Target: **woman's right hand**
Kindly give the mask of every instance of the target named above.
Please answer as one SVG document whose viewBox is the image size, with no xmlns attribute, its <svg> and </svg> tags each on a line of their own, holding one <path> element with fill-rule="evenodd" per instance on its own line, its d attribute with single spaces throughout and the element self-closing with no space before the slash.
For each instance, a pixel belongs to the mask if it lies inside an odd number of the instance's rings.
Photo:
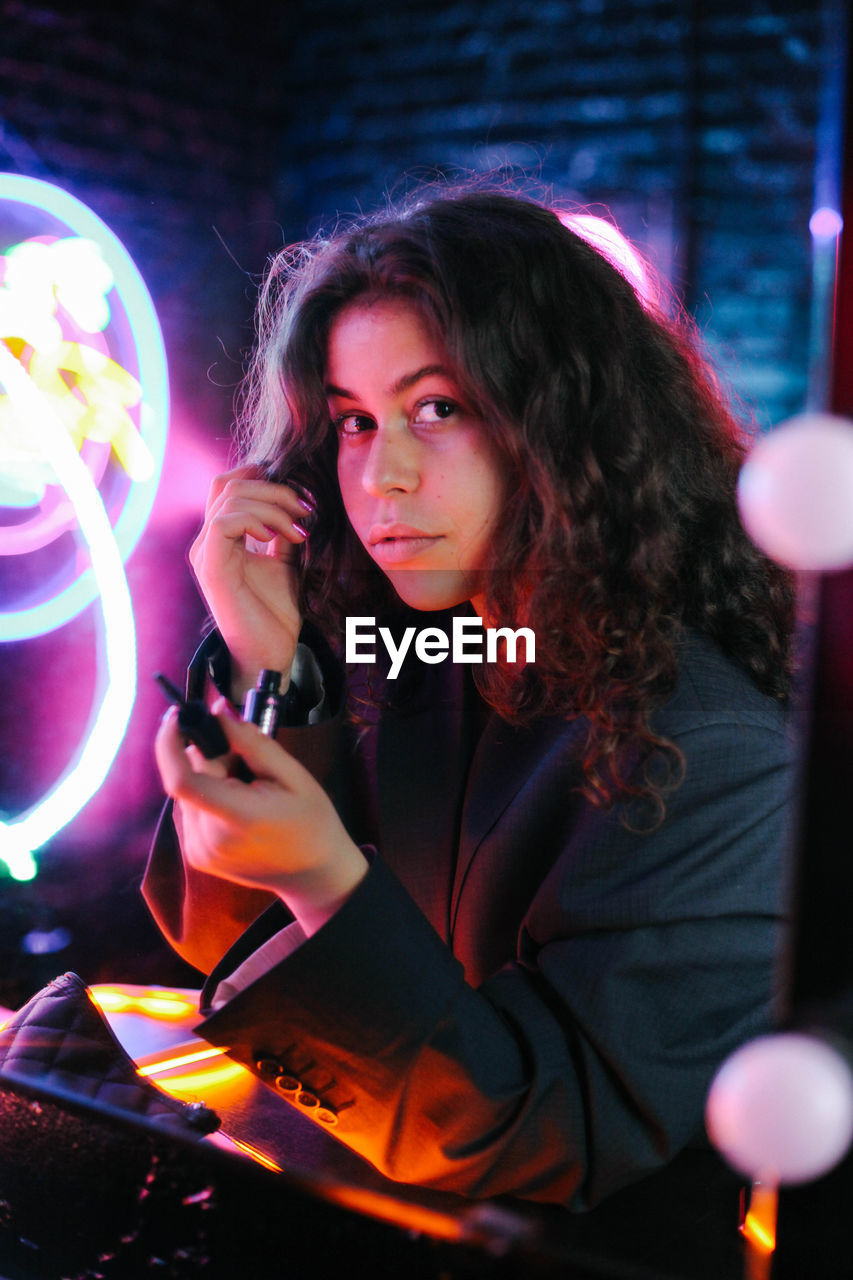
<svg viewBox="0 0 853 1280">
<path fill-rule="evenodd" d="M 209 492 L 203 526 L 190 549 L 189 558 L 196 579 L 231 656 L 232 682 L 231 699 L 238 703 L 255 684 L 258 672 L 265 667 L 289 674 L 301 627 L 298 600 L 297 548 L 305 539 L 306 509 L 297 494 L 286 486 L 258 478 L 258 467 L 242 466 L 214 478 Z"/>
</svg>

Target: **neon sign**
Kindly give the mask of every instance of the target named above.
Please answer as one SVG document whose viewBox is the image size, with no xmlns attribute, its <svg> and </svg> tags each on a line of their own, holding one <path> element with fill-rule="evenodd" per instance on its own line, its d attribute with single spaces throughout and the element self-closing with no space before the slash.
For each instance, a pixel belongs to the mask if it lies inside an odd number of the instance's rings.
<svg viewBox="0 0 853 1280">
<path fill-rule="evenodd" d="M 134 698 L 136 677 L 135 632 L 123 562 L 138 540 L 153 504 L 164 455 L 168 409 L 168 385 L 163 343 L 151 300 L 131 259 L 116 238 L 86 206 L 51 184 L 15 175 L 0 176 L 0 640 L 18 640 L 42 634 L 66 623 L 99 596 L 104 618 L 107 687 L 93 727 L 74 764 L 46 797 L 17 819 L 0 824 L 0 856 L 14 877 L 26 880 L 36 873 L 32 854 L 79 811 L 101 785 L 123 737 Z"/>
</svg>

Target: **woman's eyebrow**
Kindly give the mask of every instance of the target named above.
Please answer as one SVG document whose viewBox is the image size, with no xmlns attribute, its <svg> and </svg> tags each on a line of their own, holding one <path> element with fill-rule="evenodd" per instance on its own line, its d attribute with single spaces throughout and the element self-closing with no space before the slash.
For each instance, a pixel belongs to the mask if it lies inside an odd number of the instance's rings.
<svg viewBox="0 0 853 1280">
<path fill-rule="evenodd" d="M 449 372 L 443 365 L 433 364 L 423 367 L 412 373 L 401 376 L 389 389 L 390 395 L 396 395 L 405 391 L 425 377 L 439 375 L 446 377 L 450 376 Z"/>
<path fill-rule="evenodd" d="M 387 394 L 391 396 L 399 395 L 425 377 L 439 375 L 450 378 L 451 374 L 445 366 L 433 364 L 425 366 L 411 373 L 402 375 L 388 390 Z M 326 384 L 325 391 L 327 396 L 348 399 L 355 401 L 359 399 L 357 395 L 350 391 L 333 384 Z"/>
</svg>

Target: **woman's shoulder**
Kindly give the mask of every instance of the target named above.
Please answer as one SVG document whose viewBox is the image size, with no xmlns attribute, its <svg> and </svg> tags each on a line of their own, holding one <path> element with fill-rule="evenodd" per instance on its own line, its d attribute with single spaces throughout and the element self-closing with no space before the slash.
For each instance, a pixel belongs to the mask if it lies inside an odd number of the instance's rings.
<svg viewBox="0 0 853 1280">
<path fill-rule="evenodd" d="M 745 668 L 721 648 L 710 636 L 690 630 L 684 638 L 676 687 L 655 718 L 655 730 L 668 736 L 714 725 L 761 729 L 787 736 L 789 718 L 787 705 L 761 691 Z"/>
</svg>

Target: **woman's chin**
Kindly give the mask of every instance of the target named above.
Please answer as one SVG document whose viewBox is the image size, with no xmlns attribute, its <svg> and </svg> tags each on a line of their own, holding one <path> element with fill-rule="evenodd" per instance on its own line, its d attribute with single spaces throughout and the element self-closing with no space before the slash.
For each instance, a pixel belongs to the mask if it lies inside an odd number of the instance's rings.
<svg viewBox="0 0 853 1280">
<path fill-rule="evenodd" d="M 432 612 L 453 608 L 469 600 L 471 596 L 471 588 L 468 576 L 455 569 L 413 569 L 385 571 L 400 600 L 416 610 Z"/>
</svg>

